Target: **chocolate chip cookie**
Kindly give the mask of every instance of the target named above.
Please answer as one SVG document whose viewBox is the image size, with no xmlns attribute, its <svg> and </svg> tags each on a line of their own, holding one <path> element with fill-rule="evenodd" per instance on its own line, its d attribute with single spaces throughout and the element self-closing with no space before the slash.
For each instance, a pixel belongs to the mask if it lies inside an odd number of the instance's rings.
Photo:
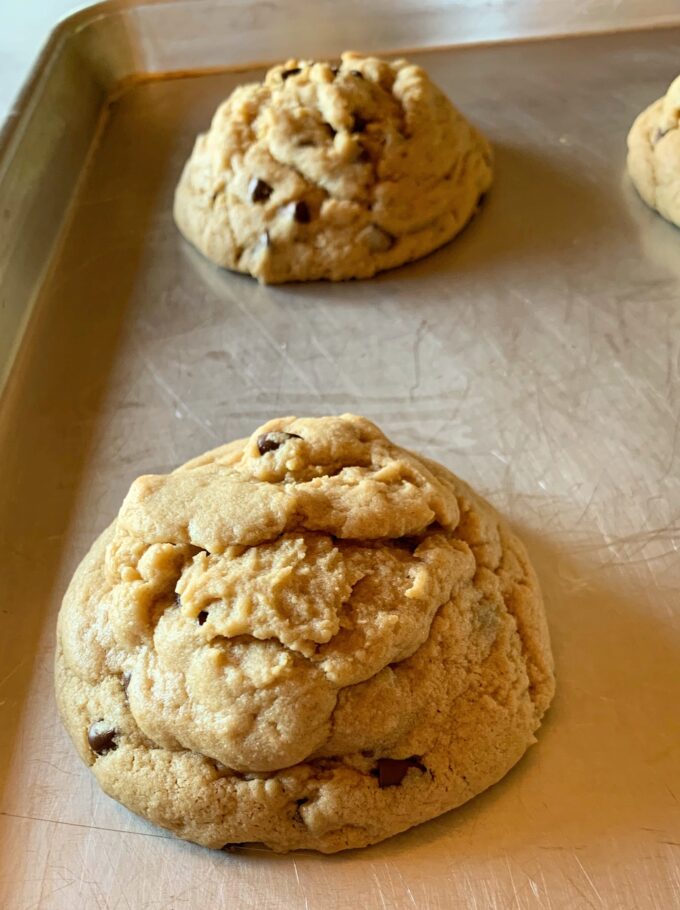
<svg viewBox="0 0 680 910">
<path fill-rule="evenodd" d="M 57 623 L 56 690 L 62 718 L 81 756 L 108 795 L 179 836 L 212 848 L 259 841 L 280 852 L 304 847 L 329 852 L 371 844 L 461 804 L 501 778 L 528 748 L 554 693 L 553 666 L 540 590 L 523 546 L 490 506 L 441 465 L 394 445 L 367 419 L 345 414 L 339 417 L 273 419 L 250 436 L 206 453 L 169 474 L 139 477 L 133 484 L 113 524 L 97 540 L 70 582 Z"/>
<path fill-rule="evenodd" d="M 680 227 L 680 111 L 680 76 L 672 82 L 665 95 L 646 108 L 636 119 L 628 135 L 628 170 L 634 185 L 645 202 L 669 221 Z"/>
<path fill-rule="evenodd" d="M 251 274 L 264 283 L 329 279 L 363 278 L 423 256 L 450 240 L 474 214 L 491 182 L 491 150 L 485 138 L 463 118 L 422 69 L 403 60 L 392 62 L 345 52 L 339 64 L 293 60 L 269 70 L 263 83 L 240 86 L 218 109 L 208 132 L 198 137 L 176 191 L 174 213 L 178 228 L 201 252 L 220 266 Z"/>
</svg>

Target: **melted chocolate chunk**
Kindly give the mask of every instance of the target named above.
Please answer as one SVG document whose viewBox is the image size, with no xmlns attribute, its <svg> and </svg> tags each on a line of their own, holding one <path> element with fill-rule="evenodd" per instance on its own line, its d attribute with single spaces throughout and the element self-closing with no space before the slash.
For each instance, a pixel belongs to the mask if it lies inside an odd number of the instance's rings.
<svg viewBox="0 0 680 910">
<path fill-rule="evenodd" d="M 309 208 L 306 202 L 302 200 L 293 203 L 293 217 L 296 222 L 303 224 L 309 223 L 311 219 Z"/>
<path fill-rule="evenodd" d="M 198 624 L 202 626 L 206 621 L 208 617 L 208 612 L 204 610 L 203 610 L 199 612 L 197 616 Z"/>
<path fill-rule="evenodd" d="M 90 747 L 96 754 L 102 755 L 117 748 L 117 744 L 115 740 L 118 731 L 113 727 L 102 726 L 103 721 L 99 721 L 92 724 L 89 729 L 87 736 Z"/>
<path fill-rule="evenodd" d="M 248 190 L 252 202 L 259 203 L 266 201 L 270 196 L 273 190 L 271 186 L 259 178 L 253 177 L 249 184 Z"/>
<path fill-rule="evenodd" d="M 284 81 L 290 77 L 298 74 L 302 71 L 300 67 L 295 67 L 290 69 L 282 71 L 281 75 L 281 79 Z"/>
<path fill-rule="evenodd" d="M 378 760 L 377 767 L 373 774 L 378 777 L 379 788 L 399 785 L 407 774 L 409 769 L 413 767 L 425 772 L 426 768 L 422 763 L 419 756 L 412 756 L 406 759 L 398 759 L 382 758 Z"/>
<path fill-rule="evenodd" d="M 270 432 L 259 436 L 257 440 L 257 444 L 260 455 L 276 450 L 282 445 L 290 439 L 294 438 L 301 439 L 300 435 L 284 432 Z"/>
</svg>

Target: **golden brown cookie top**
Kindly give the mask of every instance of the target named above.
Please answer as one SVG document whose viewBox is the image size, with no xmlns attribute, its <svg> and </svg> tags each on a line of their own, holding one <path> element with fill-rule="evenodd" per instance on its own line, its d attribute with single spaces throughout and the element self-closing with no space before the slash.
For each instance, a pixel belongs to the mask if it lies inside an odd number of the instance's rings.
<svg viewBox="0 0 680 910">
<path fill-rule="evenodd" d="M 449 536 L 460 518 L 454 491 L 415 456 L 394 445 L 367 419 L 345 414 L 340 417 L 272 420 L 247 439 L 216 450 L 166 476 L 144 476 L 135 481 L 121 508 L 107 553 L 107 579 L 111 585 L 108 617 L 116 648 L 125 653 L 132 677 L 128 692 L 131 707 L 141 726 L 213 757 L 229 767 L 261 771 L 292 765 L 321 747 L 331 732 L 330 718 L 340 689 L 360 683 L 413 653 L 427 638 L 434 613 L 474 571 L 474 561 L 467 545 Z M 180 716 L 166 710 L 158 694 L 182 678 L 189 704 Z"/>
<path fill-rule="evenodd" d="M 118 526 L 147 541 L 191 544 L 216 554 L 231 546 L 250 546 L 270 540 L 288 530 L 320 531 L 341 538 L 377 539 L 419 534 L 435 521 L 446 530 L 458 523 L 458 507 L 453 490 L 437 479 L 421 460 L 393 444 L 368 420 L 350 415 L 312 419 L 279 418 L 262 425 L 249 439 L 217 449 L 166 476 L 144 475 L 134 482 L 119 513 Z"/>
</svg>

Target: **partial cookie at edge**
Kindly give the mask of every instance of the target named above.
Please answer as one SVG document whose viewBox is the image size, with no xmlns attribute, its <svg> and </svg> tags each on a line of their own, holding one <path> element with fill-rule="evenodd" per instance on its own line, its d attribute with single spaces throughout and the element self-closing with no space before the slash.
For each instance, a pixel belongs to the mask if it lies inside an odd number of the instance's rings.
<svg viewBox="0 0 680 910">
<path fill-rule="evenodd" d="M 665 95 L 653 103 L 637 117 L 628 135 L 628 151 L 627 166 L 631 179 L 643 200 L 665 218 L 680 227 L 680 76 L 669 87 Z"/>
</svg>

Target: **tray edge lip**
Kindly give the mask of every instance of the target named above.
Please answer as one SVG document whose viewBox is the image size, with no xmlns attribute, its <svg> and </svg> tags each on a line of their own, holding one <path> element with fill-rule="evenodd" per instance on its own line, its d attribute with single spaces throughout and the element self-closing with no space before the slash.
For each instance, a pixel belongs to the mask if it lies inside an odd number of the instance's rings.
<svg viewBox="0 0 680 910">
<path fill-rule="evenodd" d="M 180 0 L 100 0 L 59 18 L 44 41 L 4 119 L 0 124 L 0 172 L 5 157 L 20 129 L 35 90 L 49 68 L 50 62 L 59 51 L 60 47 L 94 21 L 113 15 L 129 15 L 144 7 L 175 6 Z M 638 31 L 665 30 L 680 26 L 680 12 L 653 16 L 621 24 L 583 26 L 564 31 L 536 31 L 483 39 L 462 40 L 456 43 L 410 45 L 397 51 L 382 50 L 374 53 L 408 53 L 501 46 L 591 36 L 621 34 Z M 184 75 L 200 75 L 257 68 L 269 65 L 275 61 L 255 59 L 249 63 L 236 65 L 162 71 L 141 70 L 122 76 L 103 87 L 107 95 L 117 92 L 118 87 L 128 82 L 145 81 L 149 78 L 169 78 Z"/>
<path fill-rule="evenodd" d="M 126 2 L 126 0 L 101 0 L 95 4 L 89 5 L 60 17 L 50 29 L 28 71 L 4 119 L 0 124 L 0 169 L 15 137 L 19 132 L 32 98 L 40 82 L 45 76 L 51 62 L 68 39 L 76 36 L 79 30 L 93 20 L 101 17 L 102 12 L 118 11 L 147 3 L 149 0 Z"/>
<path fill-rule="evenodd" d="M 519 45 L 575 39 L 604 37 L 642 32 L 671 31 L 676 30 L 680 33 L 680 14 L 651 22 L 634 23 L 614 28 L 596 28 L 567 32 L 533 33 L 507 37 L 469 40 L 457 43 L 427 44 L 409 46 L 395 50 L 388 47 L 374 50 L 372 54 L 394 57 L 398 55 L 423 54 L 452 51 L 476 50 L 494 47 L 504 48 Z M 122 95 L 141 84 L 157 81 L 167 81 L 175 79 L 190 79 L 229 74 L 247 73 L 253 70 L 267 69 L 281 62 L 281 58 L 254 58 L 251 62 L 153 71 L 141 69 L 112 81 L 106 89 L 105 105 L 116 102 Z M 158 0 L 169 5 L 177 0 Z M 107 5 L 112 0 L 104 0 L 98 5 Z M 2 152 L 0 147 L 0 161 Z"/>
</svg>

